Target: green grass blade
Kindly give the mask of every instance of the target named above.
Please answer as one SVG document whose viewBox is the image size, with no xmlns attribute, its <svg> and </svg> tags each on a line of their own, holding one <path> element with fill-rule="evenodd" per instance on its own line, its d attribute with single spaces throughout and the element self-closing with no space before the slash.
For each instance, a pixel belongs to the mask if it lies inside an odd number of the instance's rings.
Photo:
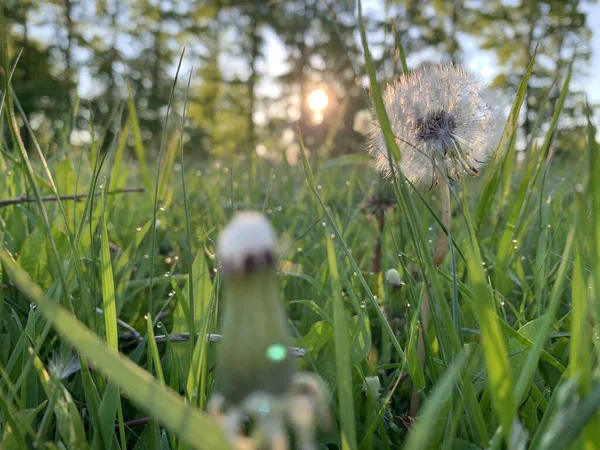
<svg viewBox="0 0 600 450">
<path fill-rule="evenodd" d="M 171 88 L 163 128 L 157 161 L 157 171 L 154 189 L 154 195 L 153 199 L 154 203 L 150 238 L 151 242 L 150 246 L 151 250 L 150 255 L 150 278 L 152 279 L 154 275 L 154 260 L 156 244 L 156 225 L 158 206 L 160 199 L 161 167 L 163 156 L 163 148 L 166 137 L 169 115 L 179 74 L 185 51 L 185 47 L 180 56 L 179 61 L 173 82 Z M 148 312 L 154 315 L 154 289 L 150 284 L 148 294 Z"/>
<path fill-rule="evenodd" d="M 518 126 L 519 115 L 527 92 L 528 83 L 532 73 L 537 53 L 537 45 L 530 62 L 520 83 L 507 120 L 499 146 L 491 165 L 488 171 L 490 175 L 485 184 L 482 195 L 479 201 L 477 211 L 475 215 L 475 225 L 476 229 L 480 228 L 494 202 L 493 200 L 497 191 L 501 177 L 501 172 L 499 168 L 503 163 L 508 154 L 505 150 L 515 138 Z"/>
<path fill-rule="evenodd" d="M 112 264 L 107 229 L 106 215 L 102 214 L 101 239 L 101 273 L 103 315 L 104 319 L 105 333 L 107 343 L 110 348 L 116 351 L 118 350 L 117 312 L 115 297 L 115 288 Z"/>
<path fill-rule="evenodd" d="M 370 82 L 372 98 L 376 114 L 380 124 L 388 152 L 393 157 L 393 161 L 400 162 L 400 153 L 389 120 L 388 115 L 383 102 L 381 88 L 376 78 L 376 73 L 375 66 L 368 45 L 364 20 L 362 14 L 362 1 L 358 0 L 358 25 L 364 53 L 365 63 Z"/>
<path fill-rule="evenodd" d="M 473 288 L 474 300 L 474 309 L 482 334 L 482 342 L 487 370 L 489 387 L 494 407 L 502 426 L 506 442 L 510 442 L 511 432 L 516 411 L 516 405 L 513 395 L 512 377 L 508 354 L 507 345 L 501 330 L 500 321 L 496 314 L 495 301 L 488 286 L 483 268 L 479 247 L 468 209 L 465 205 L 463 210 L 469 230 L 471 242 L 467 247 L 467 262 L 471 284 Z"/>
<path fill-rule="evenodd" d="M 598 175 L 600 172 L 600 146 L 596 140 L 597 130 L 593 122 L 591 108 L 586 104 L 586 114 L 587 122 L 586 126 L 588 147 L 587 151 L 588 165 L 586 200 L 590 204 L 591 216 L 589 219 L 590 226 L 588 227 L 591 245 L 590 250 L 591 269 L 594 291 L 596 293 L 600 292 L 600 178 Z M 597 323 L 600 323 L 600 300 L 597 293 L 595 301 L 596 309 L 595 311 Z"/>
<path fill-rule="evenodd" d="M 559 305 L 563 290 L 568 267 L 570 264 L 574 241 L 578 227 L 578 220 L 576 219 L 569 231 L 557 273 L 548 307 L 543 317 L 543 322 L 527 360 L 523 367 L 514 390 L 517 403 L 520 403 L 526 393 L 535 373 L 543 346 L 546 340 Z"/>
<path fill-rule="evenodd" d="M 335 354 L 339 404 L 339 411 L 341 426 L 341 440 L 342 450 L 352 450 L 357 448 L 354 402 L 353 397 L 352 374 L 350 348 L 346 315 L 341 296 L 341 288 L 340 279 L 334 246 L 331 238 L 327 235 L 327 256 L 331 279 L 333 298 L 333 316 L 335 344 Z"/>
<path fill-rule="evenodd" d="M 145 148 L 143 143 L 136 109 L 134 96 L 129 82 L 127 82 L 128 96 L 128 100 L 129 122 L 131 126 L 134 142 L 134 149 L 138 162 L 144 185 L 148 192 L 152 192 L 152 184 L 147 165 Z"/>
<path fill-rule="evenodd" d="M 84 450 L 89 448 L 83 423 L 79 412 L 69 392 L 58 379 L 50 376 L 39 357 L 34 356 L 34 366 L 37 372 L 46 396 L 49 399 L 57 398 L 53 403 L 53 410 L 58 422 L 58 430 L 64 440 L 66 447 L 72 449 L 80 449 Z"/>
<path fill-rule="evenodd" d="M 43 291 L 14 262 L 3 249 L 0 253 L 0 258 L 11 278 L 21 292 L 38 305 L 40 311 L 74 348 L 93 361 L 98 370 L 120 386 L 129 398 L 154 415 L 168 428 L 178 435 L 193 448 L 204 450 L 218 450 L 227 448 L 220 430 L 208 416 L 185 403 L 177 394 L 154 380 L 152 376 L 135 364 L 111 350 L 99 339 L 63 308 L 45 298 Z M 202 440 L 197 439 L 200 434 Z"/>
<path fill-rule="evenodd" d="M 404 448 L 406 450 L 418 450 L 432 448 L 434 444 L 440 444 L 435 440 L 440 438 L 443 428 L 439 422 L 445 422 L 447 418 L 448 408 L 452 400 L 454 389 L 459 380 L 460 373 L 464 368 L 467 361 L 466 353 L 462 353 L 444 373 L 429 396 L 422 409 L 413 428 L 410 432 Z"/>
</svg>

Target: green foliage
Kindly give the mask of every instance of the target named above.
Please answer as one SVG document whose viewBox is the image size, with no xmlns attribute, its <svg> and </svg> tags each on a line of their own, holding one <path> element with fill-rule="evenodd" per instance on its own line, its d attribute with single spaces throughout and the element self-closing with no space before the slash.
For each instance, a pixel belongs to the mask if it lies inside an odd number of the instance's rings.
<svg viewBox="0 0 600 450">
<path fill-rule="evenodd" d="M 0 341 L 0 448 L 220 449 L 228 446 L 216 421 L 204 412 L 217 388 L 212 371 L 219 344 L 200 337 L 220 330 L 222 286 L 214 245 L 218 232 L 238 209 L 263 210 L 282 239 L 277 280 L 297 346 L 308 350 L 298 366 L 321 375 L 331 393 L 332 427 L 317 434 L 318 448 L 345 449 L 595 448 L 600 420 L 600 306 L 600 151 L 589 107 L 581 117 L 585 152 L 568 171 L 554 160 L 560 119 L 568 110 L 570 71 L 560 81 L 547 127 L 533 126 L 525 138 L 525 161 L 517 161 L 518 119 L 531 80 L 541 75 L 533 59 L 518 61 L 527 69 L 514 86 L 519 86 L 498 153 L 482 177 L 452 186 L 451 253 L 437 269 L 431 257 L 440 224 L 438 191 L 414 192 L 406 184 L 380 181 L 361 154 L 318 161 L 314 154 L 323 149 L 343 153 L 345 121 L 325 121 L 326 145 L 306 122 L 297 138 L 302 164 L 288 164 L 252 157 L 228 158 L 242 135 L 250 152 L 263 133 L 247 116 L 257 101 L 251 81 L 228 81 L 210 59 L 221 55 L 216 22 L 248 19 L 252 12 L 243 1 L 187 11 L 199 23 L 209 22 L 206 60 L 197 97 L 192 83 L 185 95 L 158 84 L 154 103 L 171 108 L 178 130 L 140 112 L 148 99 L 134 78 L 123 95 L 125 115 L 117 109 L 90 145 L 72 145 L 65 139 L 56 153 L 33 135 L 19 79 L 3 80 L 0 123 L 7 128 L 0 142 L 0 199 L 27 197 L 0 207 Z M 277 2 L 254 18 L 247 45 L 263 26 L 279 30 L 288 45 L 300 48 L 299 23 L 285 30 L 284 12 L 294 12 L 301 2 Z M 361 20 L 359 27 L 372 94 L 391 152 L 395 146 L 380 100 L 378 74 L 386 70 L 373 55 L 367 24 Z M 287 80 L 291 86 L 307 74 L 298 68 L 311 52 L 339 61 L 358 50 L 339 51 L 339 42 L 302 48 Z M 153 14 L 147 1 L 135 4 L 156 41 L 173 31 L 164 25 L 180 13 Z M 353 27 L 336 32 L 328 9 L 315 3 L 305 7 L 319 33 L 341 38 Z M 434 313 L 425 340 L 425 364 L 417 359 L 421 304 L 426 294 Z M 162 136 L 161 161 L 155 162 L 144 135 L 149 129 Z M 166 70 L 168 51 L 161 61 L 146 55 L 138 62 L 146 71 Z M 404 283 L 398 290 L 385 285 L 385 270 L 396 267 Z M 208 162 L 188 157 L 198 150 L 196 138 L 217 157 Z M 407 417 L 413 386 L 422 403 L 418 417 Z M 79 110 L 55 104 L 51 112 L 79 118 Z M 392 39 L 396 47 L 413 51 L 401 32 Z M 115 16 L 112 2 L 98 2 L 99 13 Z M 24 12 L 12 1 L 6 9 L 10 21 Z M 449 51 L 455 51 L 451 32 L 443 37 Z M 197 127 L 187 127 L 186 112 L 198 120 Z M 143 186 L 145 193 L 114 191 Z M 88 195 L 78 201 L 57 196 Z M 343 4 L 337 12 L 347 15 L 351 7 Z M 23 127 L 15 121 L 21 104 Z M 413 14 L 430 3 L 410 7 Z M 365 201 L 383 196 L 382 204 Z M 243 302 L 244 292 L 234 293 Z"/>
</svg>

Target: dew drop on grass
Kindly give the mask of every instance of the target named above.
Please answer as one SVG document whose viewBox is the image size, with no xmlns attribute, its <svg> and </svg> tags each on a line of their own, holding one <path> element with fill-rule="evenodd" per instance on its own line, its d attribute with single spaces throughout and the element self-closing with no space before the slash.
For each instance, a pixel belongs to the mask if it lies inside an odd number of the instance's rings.
<svg viewBox="0 0 600 450">
<path fill-rule="evenodd" d="M 268 215 L 272 214 L 273 210 L 272 212 L 272 209 L 267 209 L 266 212 Z"/>
<path fill-rule="evenodd" d="M 30 303 L 29 307 L 31 308 L 29 309 L 35 310 L 35 309 L 37 306 L 33 301 L 32 303 Z"/>
<path fill-rule="evenodd" d="M 170 293 L 169 291 L 168 297 L 173 297 L 175 295 L 175 291 L 171 291 Z"/>
<path fill-rule="evenodd" d="M 596 333 L 594 336 L 595 341 L 596 340 L 600 340 L 600 333 Z"/>
<path fill-rule="evenodd" d="M 166 207 L 164 206 L 160 206 L 159 210 L 161 211 L 165 211 L 166 209 Z"/>
<path fill-rule="evenodd" d="M 322 227 L 326 227 L 327 225 L 328 224 L 324 221 L 321 223 Z"/>
<path fill-rule="evenodd" d="M 143 257 L 145 259 L 149 259 L 149 255 L 148 254 L 144 254 Z"/>
<path fill-rule="evenodd" d="M 331 239 L 335 239 L 335 234 L 333 233 L 331 233 L 330 236 Z"/>
<path fill-rule="evenodd" d="M 322 185 L 318 184 L 320 185 L 317 185 L 317 190 L 322 190 Z"/>
<path fill-rule="evenodd" d="M 276 210 L 279 212 L 283 211 L 282 210 L 282 206 L 277 206 Z"/>
<path fill-rule="evenodd" d="M 300 247 L 298 247 L 297 250 L 298 253 L 300 253 L 304 250 Z"/>
<path fill-rule="evenodd" d="M 427 241 L 431 244 L 433 241 L 430 239 Z"/>
<path fill-rule="evenodd" d="M 170 275 L 170 271 L 169 273 L 168 271 L 164 273 L 164 277 L 169 277 Z"/>
<path fill-rule="evenodd" d="M 346 181 L 345 184 L 346 186 L 350 186 L 351 182 L 350 184 L 350 181 Z"/>
<path fill-rule="evenodd" d="M 136 230 L 136 232 L 141 232 L 142 228 L 143 227 L 137 227 Z"/>
<path fill-rule="evenodd" d="M 150 318 L 150 314 L 148 313 L 147 313 L 144 315 L 144 319 L 147 320 Z"/>
<path fill-rule="evenodd" d="M 156 328 L 162 328 L 163 326 L 162 322 L 158 322 L 156 326 L 158 327 Z"/>
<path fill-rule="evenodd" d="M 378 296 L 376 295 L 373 296 L 374 300 L 378 300 Z"/>
<path fill-rule="evenodd" d="M 366 303 L 364 300 L 360 302 L 360 308 L 364 308 L 363 309 L 366 307 Z"/>
</svg>

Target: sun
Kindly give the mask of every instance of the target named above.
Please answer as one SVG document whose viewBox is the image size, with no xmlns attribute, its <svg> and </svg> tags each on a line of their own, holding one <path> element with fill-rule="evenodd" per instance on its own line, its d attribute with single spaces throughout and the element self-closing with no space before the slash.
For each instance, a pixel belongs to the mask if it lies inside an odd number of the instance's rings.
<svg viewBox="0 0 600 450">
<path fill-rule="evenodd" d="M 309 94 L 307 98 L 308 105 L 311 110 L 315 112 L 319 112 L 324 110 L 327 106 L 329 102 L 328 94 L 322 89 L 316 89 Z"/>
</svg>

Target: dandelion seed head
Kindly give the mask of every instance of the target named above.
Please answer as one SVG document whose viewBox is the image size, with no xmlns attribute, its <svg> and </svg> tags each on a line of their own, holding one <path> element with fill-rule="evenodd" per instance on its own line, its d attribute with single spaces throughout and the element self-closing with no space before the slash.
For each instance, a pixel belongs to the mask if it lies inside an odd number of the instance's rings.
<svg viewBox="0 0 600 450">
<path fill-rule="evenodd" d="M 412 183 L 432 186 L 438 183 L 441 176 L 457 182 L 464 175 L 477 176 L 483 165 L 497 148 L 501 134 L 503 122 L 501 113 L 491 94 L 477 78 L 460 65 L 442 63 L 421 68 L 401 77 L 384 91 L 384 104 L 401 156 L 396 168 Z M 369 151 L 375 159 L 376 168 L 387 176 L 391 175 L 388 152 L 379 122 L 374 121 L 369 134 Z"/>
</svg>

